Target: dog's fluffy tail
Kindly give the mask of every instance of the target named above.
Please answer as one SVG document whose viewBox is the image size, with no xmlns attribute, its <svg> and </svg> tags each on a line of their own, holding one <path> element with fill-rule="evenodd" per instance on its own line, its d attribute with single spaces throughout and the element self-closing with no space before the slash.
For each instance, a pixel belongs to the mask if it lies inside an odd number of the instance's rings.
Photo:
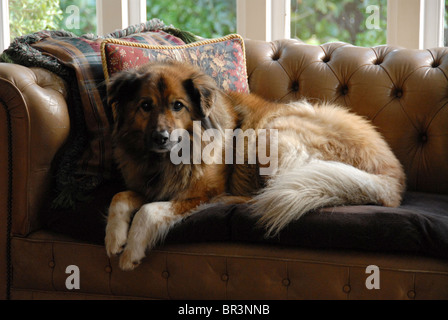
<svg viewBox="0 0 448 320">
<path fill-rule="evenodd" d="M 299 166 L 293 166 L 271 178 L 267 186 L 250 202 L 255 214 L 261 216 L 259 221 L 267 230 L 266 236 L 274 236 L 290 222 L 298 219 L 307 212 L 324 207 L 346 205 L 377 204 L 389 206 L 398 206 L 401 200 L 401 188 L 398 181 L 392 177 L 372 174 L 358 169 L 352 166 L 337 162 L 313 160 Z"/>
</svg>

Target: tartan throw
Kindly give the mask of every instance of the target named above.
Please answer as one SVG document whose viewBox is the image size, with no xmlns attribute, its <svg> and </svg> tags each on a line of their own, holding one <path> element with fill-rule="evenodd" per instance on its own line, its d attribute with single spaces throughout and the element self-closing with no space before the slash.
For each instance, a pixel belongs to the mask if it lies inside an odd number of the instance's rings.
<svg viewBox="0 0 448 320">
<path fill-rule="evenodd" d="M 118 175 L 112 156 L 111 131 L 113 119 L 111 109 L 107 104 L 106 85 L 102 65 L 100 49 L 101 42 L 108 38 L 122 39 L 134 43 L 142 43 L 150 45 L 183 45 L 197 39 L 190 33 L 168 26 L 158 19 L 153 19 L 147 22 L 114 32 L 103 37 L 88 35 L 79 37 L 69 32 L 63 31 L 42 31 L 15 39 L 11 45 L 0 57 L 0 61 L 22 64 L 28 67 L 43 67 L 59 75 L 68 83 L 70 90 L 67 101 L 71 120 L 71 134 L 68 141 L 56 157 L 54 162 L 55 178 L 55 186 L 52 204 L 52 208 L 75 208 L 77 202 L 88 200 L 88 195 L 102 184 L 112 179 L 116 179 Z"/>
</svg>

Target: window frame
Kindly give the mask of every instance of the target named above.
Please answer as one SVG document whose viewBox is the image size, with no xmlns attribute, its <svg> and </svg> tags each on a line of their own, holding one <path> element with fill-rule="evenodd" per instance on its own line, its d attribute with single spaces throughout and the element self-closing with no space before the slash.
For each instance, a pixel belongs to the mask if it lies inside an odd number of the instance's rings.
<svg viewBox="0 0 448 320">
<path fill-rule="evenodd" d="M 399 46 L 414 49 L 425 49 L 444 46 L 444 8 L 445 0 L 387 0 L 388 9 L 387 24 L 387 45 Z M 291 37 L 290 30 L 290 14 L 291 0 L 237 0 L 237 32 L 245 38 L 268 41 Z M 272 9 L 272 15 L 266 14 L 264 21 L 260 16 L 271 7 Z M 247 26 L 251 26 L 250 30 Z"/>
<path fill-rule="evenodd" d="M 104 35 L 112 32 L 118 29 L 123 29 L 131 25 L 146 22 L 146 0 L 96 0 L 97 20 L 97 35 Z"/>
<path fill-rule="evenodd" d="M 237 0 L 237 33 L 241 35 L 244 38 L 268 41 L 285 38 L 290 38 L 290 14 L 291 0 Z"/>
<path fill-rule="evenodd" d="M 0 53 L 9 46 L 10 42 L 10 37 L 9 16 L 9 1 L 7 0 L 0 0 Z"/>
<path fill-rule="evenodd" d="M 96 33 L 99 35 L 107 34 L 118 29 L 122 29 L 134 24 L 142 23 L 146 21 L 146 0 L 96 0 L 97 20 L 97 28 Z M 9 0 L 0 0 L 0 53 L 9 46 L 10 42 L 9 15 Z"/>
<path fill-rule="evenodd" d="M 426 49 L 444 46 L 444 10 L 445 0 L 388 0 L 387 35 L 387 44 L 414 49 Z"/>
<path fill-rule="evenodd" d="M 444 46 L 443 40 L 444 30 L 444 8 L 445 0 L 388 0 L 387 35 L 387 45 L 392 45 L 415 49 L 424 49 Z M 237 0 L 237 33 L 244 38 L 267 41 L 290 38 L 290 13 L 291 0 Z M 146 0 L 97 0 L 97 34 L 104 35 L 118 29 L 122 29 L 134 24 L 141 23 L 146 20 Z M 0 0 L 0 53 L 10 45 L 8 0 Z"/>
</svg>

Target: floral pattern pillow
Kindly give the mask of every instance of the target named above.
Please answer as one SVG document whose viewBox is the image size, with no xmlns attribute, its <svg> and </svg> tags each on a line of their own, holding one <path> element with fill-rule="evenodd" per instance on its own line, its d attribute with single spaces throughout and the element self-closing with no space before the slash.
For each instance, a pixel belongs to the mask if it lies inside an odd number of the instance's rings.
<svg viewBox="0 0 448 320">
<path fill-rule="evenodd" d="M 169 59 L 188 62 L 198 67 L 214 79 L 222 89 L 227 90 L 241 92 L 249 92 L 247 77 L 244 42 L 240 35 L 233 34 L 225 37 L 200 41 L 184 45 L 176 46 L 164 46 L 150 45 L 139 43 L 128 42 L 116 39 L 108 39 L 103 41 L 101 46 L 102 62 L 106 80 L 115 73 L 124 70 L 137 67 L 151 61 L 163 61 Z"/>
</svg>

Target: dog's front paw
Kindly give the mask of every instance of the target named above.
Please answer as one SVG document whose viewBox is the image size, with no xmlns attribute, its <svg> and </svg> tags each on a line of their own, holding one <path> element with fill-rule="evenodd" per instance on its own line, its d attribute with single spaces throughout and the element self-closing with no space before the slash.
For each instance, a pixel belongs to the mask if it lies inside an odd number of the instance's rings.
<svg viewBox="0 0 448 320">
<path fill-rule="evenodd" d="M 106 228 L 105 244 L 107 255 L 110 257 L 120 254 L 123 250 L 126 244 L 127 238 L 127 229 L 128 229 L 127 225 L 112 225 L 108 224 Z"/>
<path fill-rule="evenodd" d="M 132 270 L 137 267 L 145 256 L 146 251 L 151 250 L 159 241 L 163 240 L 168 231 L 172 226 L 175 223 L 181 219 L 182 215 L 175 215 L 172 210 L 171 203 L 167 202 L 156 202 L 143 205 L 135 215 L 130 228 L 127 238 L 127 243 L 123 251 L 120 256 L 119 263 L 119 267 L 124 270 Z"/>
<path fill-rule="evenodd" d="M 145 257 L 145 253 L 139 252 L 138 250 L 132 249 L 128 247 L 125 247 L 125 248 L 120 256 L 119 261 L 119 266 L 122 270 L 126 271 L 130 271 L 134 269 L 140 264 L 142 259 Z"/>
<path fill-rule="evenodd" d="M 143 202 L 143 198 L 138 194 L 132 191 L 125 191 L 116 194 L 112 199 L 108 214 L 108 219 L 106 229 L 105 244 L 107 255 L 110 257 L 120 254 L 122 252 L 127 241 L 128 231 L 131 218 L 134 211 L 142 206 Z"/>
</svg>

